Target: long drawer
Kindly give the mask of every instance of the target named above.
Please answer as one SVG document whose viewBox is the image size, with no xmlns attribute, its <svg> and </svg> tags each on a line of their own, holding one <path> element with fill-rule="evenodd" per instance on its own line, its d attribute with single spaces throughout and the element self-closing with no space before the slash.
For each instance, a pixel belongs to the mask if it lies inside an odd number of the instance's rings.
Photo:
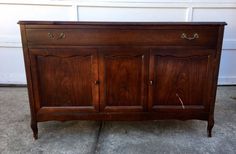
<svg viewBox="0 0 236 154">
<path fill-rule="evenodd" d="M 218 29 L 210 27 L 212 28 L 207 27 L 199 28 L 188 26 L 187 28 L 169 29 L 132 29 L 132 27 L 128 29 L 104 28 L 75 28 L 71 29 L 67 27 L 67 28 L 54 29 L 48 28 L 26 29 L 26 34 L 29 45 L 94 45 L 92 46 L 100 45 L 104 46 L 121 45 L 137 45 L 154 46 L 158 45 L 179 46 L 208 46 L 214 47 L 217 41 Z"/>
</svg>

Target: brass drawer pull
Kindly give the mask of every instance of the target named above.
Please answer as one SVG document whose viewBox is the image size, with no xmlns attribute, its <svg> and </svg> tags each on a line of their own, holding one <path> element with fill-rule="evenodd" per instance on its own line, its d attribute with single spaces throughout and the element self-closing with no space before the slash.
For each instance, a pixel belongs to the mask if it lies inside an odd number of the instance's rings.
<svg viewBox="0 0 236 154">
<path fill-rule="evenodd" d="M 55 39 L 55 35 L 49 32 L 48 34 L 48 38 L 53 39 Z"/>
<path fill-rule="evenodd" d="M 49 40 L 50 39 L 54 39 L 58 40 L 63 39 L 65 38 L 65 34 L 66 33 L 62 32 L 58 35 L 58 37 L 55 36 L 55 34 L 49 32 L 48 35 Z"/>
<path fill-rule="evenodd" d="M 198 33 L 194 33 L 192 37 L 188 37 L 186 33 L 182 33 L 181 36 L 182 39 L 192 40 L 196 39 L 200 38 L 199 37 Z"/>
<path fill-rule="evenodd" d="M 60 34 L 57 39 L 57 40 L 62 39 L 66 38 L 65 37 L 65 33 L 64 32 L 60 33 Z"/>
</svg>

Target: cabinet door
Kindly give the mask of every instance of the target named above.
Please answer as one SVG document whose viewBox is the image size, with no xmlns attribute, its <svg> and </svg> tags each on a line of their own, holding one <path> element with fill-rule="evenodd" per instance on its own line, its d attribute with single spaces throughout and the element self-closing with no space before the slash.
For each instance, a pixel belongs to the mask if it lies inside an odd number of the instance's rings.
<svg viewBox="0 0 236 154">
<path fill-rule="evenodd" d="M 170 111 L 170 109 L 177 110 L 209 110 L 209 96 L 211 88 L 212 82 L 212 61 L 214 50 L 196 49 L 163 49 L 161 48 L 152 50 L 150 54 L 149 83 L 149 110 L 157 111 L 166 110 Z"/>
<path fill-rule="evenodd" d="M 145 110 L 146 105 L 147 93 L 147 86 L 144 84 L 147 80 L 147 63 L 148 65 L 147 56 L 147 50 L 140 48 L 131 48 L 124 47 L 120 48 L 111 48 L 101 49 L 99 57 L 99 77 L 101 82 L 100 89 L 100 106 L 102 111 L 119 112 L 119 111 L 124 112 L 128 111 L 130 112 L 141 111 Z"/>
<path fill-rule="evenodd" d="M 67 48 L 63 49 L 57 49 L 30 49 L 31 65 L 33 82 L 33 86 L 35 93 L 36 103 L 37 109 L 44 107 L 62 107 L 64 109 L 72 107 L 77 111 L 99 111 L 99 98 L 98 94 L 99 87 L 95 84 L 98 79 L 98 70 L 97 53 L 96 49 Z"/>
</svg>

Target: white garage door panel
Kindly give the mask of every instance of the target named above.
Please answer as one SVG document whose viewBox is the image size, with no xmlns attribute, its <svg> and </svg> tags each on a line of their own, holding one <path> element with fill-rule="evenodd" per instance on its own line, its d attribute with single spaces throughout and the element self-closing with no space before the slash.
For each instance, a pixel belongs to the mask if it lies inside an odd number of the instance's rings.
<svg viewBox="0 0 236 154">
<path fill-rule="evenodd" d="M 236 15 L 236 8 L 230 8 L 226 9 L 218 8 L 196 8 L 194 9 L 193 10 L 193 21 L 224 21 L 228 23 L 225 30 L 225 39 L 236 39 L 236 19 L 235 21 Z"/>
<path fill-rule="evenodd" d="M 127 8 L 107 7 L 78 7 L 78 12 L 79 20 L 82 21 L 184 21 L 186 20 L 187 12 L 187 8 Z"/>
<path fill-rule="evenodd" d="M 219 78 L 219 82 L 217 83 L 222 84 L 235 84 L 236 82 L 236 68 L 235 70 L 236 62 L 236 50 L 223 50 L 222 56 L 221 58 L 221 62 L 219 76 L 220 76 Z"/>
<path fill-rule="evenodd" d="M 222 52 L 221 62 L 219 75 L 219 79 L 218 84 L 222 85 L 227 84 L 236 84 L 236 68 L 235 70 L 236 62 L 236 19 L 235 21 L 236 13 L 236 8 L 232 7 L 233 8 L 194 8 L 193 11 L 193 21 L 224 21 L 228 23 L 228 24 L 225 28 L 224 40 L 223 47 L 224 50 Z"/>
<path fill-rule="evenodd" d="M 4 20 L 4 24 L 0 24 L 0 41 L 3 42 L 2 40 L 5 40 L 5 42 L 19 42 L 20 40 L 20 34 L 19 25 L 16 23 L 20 20 L 70 20 L 71 18 L 71 12 L 70 7 L 58 6 L 49 6 L 29 5 L 0 5 L 0 9 L 1 13 L 0 14 L 0 18 L 3 23 Z"/>
<path fill-rule="evenodd" d="M 26 82 L 25 72 L 24 67 L 23 56 L 22 49 L 20 48 L 0 48 L 0 84 L 25 84 Z"/>
<path fill-rule="evenodd" d="M 112 0 L 112 2 L 132 2 L 130 3 L 135 2 L 133 3 L 142 2 L 146 2 L 144 3 L 153 2 L 187 2 L 192 0 Z M 111 2 L 111 0 L 92 0 L 96 2 L 102 2 L 100 1 L 105 2 Z M 80 0 L 83 1 L 90 1 L 88 0 Z"/>
<path fill-rule="evenodd" d="M 174 2 L 194 2 L 209 3 L 209 2 L 212 3 L 217 3 L 215 2 L 219 3 L 232 2 L 236 2 L 236 0 L 81 0 L 79 1 L 86 2 L 112 2 L 110 1 L 115 2 L 126 2 L 133 3 L 142 2 L 146 3 L 151 2 L 165 2 L 163 3 L 169 2 L 167 3 L 171 2 L 173 3 Z M 77 1 L 79 0 L 75 0 L 73 1 Z"/>
<path fill-rule="evenodd" d="M 236 2 L 236 0 L 188 0 L 192 2 L 196 2 L 209 3 L 229 3 Z"/>
<path fill-rule="evenodd" d="M 140 22 L 144 21 L 148 22 L 165 21 L 226 21 L 228 24 L 226 28 L 220 69 L 219 84 L 236 84 L 236 15 L 236 0 L 154 0 L 70 0 L 45 0 L 41 1 L 29 0 L 0 0 L 0 18 L 3 24 L 0 24 L 0 84 L 24 84 L 26 83 L 23 59 L 21 45 L 19 25 L 16 24 L 18 20 L 52 20 L 67 21 L 71 20 L 86 21 L 121 21 L 128 22 L 135 21 Z"/>
</svg>

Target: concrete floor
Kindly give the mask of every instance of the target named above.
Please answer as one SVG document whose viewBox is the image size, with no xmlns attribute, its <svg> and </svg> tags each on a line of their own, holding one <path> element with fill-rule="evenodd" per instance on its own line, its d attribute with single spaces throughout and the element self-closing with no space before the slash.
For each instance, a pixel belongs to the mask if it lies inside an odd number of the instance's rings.
<svg viewBox="0 0 236 154">
<path fill-rule="evenodd" d="M 24 154 L 29 153 L 53 153 L 57 154 L 66 153 L 84 153 L 88 154 L 92 153 L 111 154 L 134 154 L 171 153 L 181 153 L 179 154 L 189 153 L 193 154 L 197 153 L 232 154 L 236 153 L 236 86 L 228 87 L 218 87 L 217 99 L 215 113 L 215 125 L 213 129 L 213 137 L 208 139 L 206 129 L 206 122 L 196 120 L 184 121 L 186 122 L 173 120 L 167 121 L 130 122 L 105 122 L 99 134 L 99 129 L 100 123 L 95 121 L 91 121 L 55 122 L 51 122 L 39 123 L 39 140 L 33 140 L 32 132 L 29 126 L 30 119 L 27 92 L 26 88 L 0 88 L 0 153 L 6 154 L 9 153 L 20 153 Z"/>
</svg>

